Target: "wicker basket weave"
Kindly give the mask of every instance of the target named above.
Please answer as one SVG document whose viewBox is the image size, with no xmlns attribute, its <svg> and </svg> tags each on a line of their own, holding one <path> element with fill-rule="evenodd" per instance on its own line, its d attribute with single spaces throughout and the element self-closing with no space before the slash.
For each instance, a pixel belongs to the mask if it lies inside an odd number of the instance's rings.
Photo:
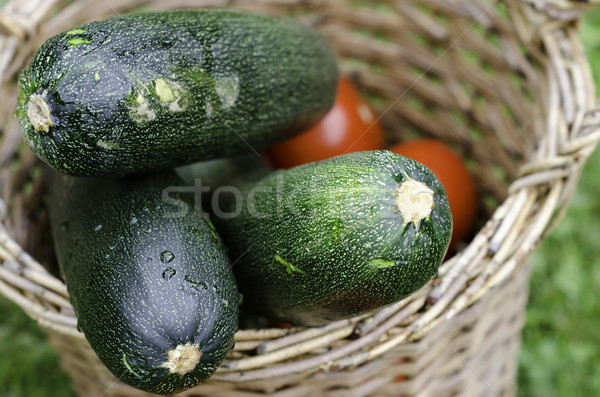
<svg viewBox="0 0 600 397">
<path fill-rule="evenodd" d="M 208 382 L 182 394 L 188 396 L 368 396 L 514 395 L 517 352 L 529 285 L 528 257 L 564 213 L 585 161 L 600 140 L 600 111 L 595 99 L 595 86 L 579 39 L 577 23 L 594 2 L 554 0 L 425 0 L 421 1 L 205 0 L 144 1 L 138 0 L 15 0 L 4 6 L 0 14 L 0 219 L 0 292 L 15 302 L 43 326 L 80 396 L 140 396 L 147 395 L 120 383 L 104 368 L 76 328 L 76 320 L 63 282 L 57 275 L 43 202 L 44 195 L 38 159 L 22 144 L 19 127 L 11 115 L 16 106 L 15 78 L 43 40 L 76 24 L 141 9 L 220 7 L 244 7 L 263 12 L 292 15 L 324 32 L 338 53 L 343 73 L 351 78 L 380 111 L 391 143 L 419 135 L 441 138 L 469 159 L 481 199 L 480 224 L 469 243 L 441 266 L 439 276 L 410 298 L 371 315 L 314 328 L 240 330 L 236 335 L 236 347 Z"/>
</svg>

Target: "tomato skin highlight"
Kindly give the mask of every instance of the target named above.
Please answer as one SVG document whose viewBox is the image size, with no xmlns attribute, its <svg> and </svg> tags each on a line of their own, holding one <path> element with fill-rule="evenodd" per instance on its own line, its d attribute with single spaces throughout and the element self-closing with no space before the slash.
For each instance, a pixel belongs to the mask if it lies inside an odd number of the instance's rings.
<svg viewBox="0 0 600 397">
<path fill-rule="evenodd" d="M 421 138 L 412 141 L 408 141 L 391 146 L 389 150 L 406 156 L 420 162 L 432 170 L 446 190 L 453 219 L 453 231 L 449 249 L 455 248 L 457 244 L 467 238 L 472 231 L 477 211 L 477 195 L 474 181 L 463 160 L 444 143 L 438 140 Z"/>
<path fill-rule="evenodd" d="M 372 109 L 359 95 L 353 84 L 347 78 L 341 77 L 338 82 L 336 100 L 332 108 L 317 125 L 300 135 L 268 148 L 266 152 L 273 167 L 286 169 L 298 165 L 322 160 L 339 155 L 352 152 L 384 149 L 384 133 L 375 113 Z"/>
</svg>

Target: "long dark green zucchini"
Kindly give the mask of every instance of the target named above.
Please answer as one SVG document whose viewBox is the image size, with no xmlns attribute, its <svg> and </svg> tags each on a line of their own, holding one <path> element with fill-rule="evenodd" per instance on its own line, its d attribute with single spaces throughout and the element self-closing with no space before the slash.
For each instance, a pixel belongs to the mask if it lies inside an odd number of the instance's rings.
<svg viewBox="0 0 600 397">
<path fill-rule="evenodd" d="M 28 144 L 39 157 L 62 173 L 81 176 L 120 176 L 154 171 L 203 160 L 249 152 L 285 139 L 306 129 L 319 120 L 333 104 L 338 74 L 334 55 L 326 40 L 314 30 L 293 20 L 250 13 L 218 10 L 180 10 L 124 15 L 76 27 L 50 38 L 38 51 L 20 77 L 17 115 Z"/>
<path fill-rule="evenodd" d="M 192 195 L 177 192 L 184 183 L 173 173 L 159 174 L 135 178 L 77 178 L 64 175 L 51 171 L 49 207 L 57 257 L 78 319 L 78 326 L 100 359 L 115 376 L 124 382 L 139 389 L 159 394 L 175 393 L 199 384 L 214 372 L 232 346 L 234 333 L 237 329 L 239 297 L 230 264 L 221 240 L 208 219 L 200 216 L 193 209 L 194 201 Z"/>
<path fill-rule="evenodd" d="M 222 196 L 220 212 L 213 219 L 229 250 L 240 292 L 244 295 L 243 308 L 275 320 L 302 325 L 319 325 L 335 320 L 367 312 L 399 300 L 416 291 L 436 275 L 449 243 L 452 227 L 452 219 L 445 190 L 429 169 L 414 160 L 386 151 L 369 151 L 349 154 L 271 174 L 242 188 L 241 194 Z"/>
</svg>

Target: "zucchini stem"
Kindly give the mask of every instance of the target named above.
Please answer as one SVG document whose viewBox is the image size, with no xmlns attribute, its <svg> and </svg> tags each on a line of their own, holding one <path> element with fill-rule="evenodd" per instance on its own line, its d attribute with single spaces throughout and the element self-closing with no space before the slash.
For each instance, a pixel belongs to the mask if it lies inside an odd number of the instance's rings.
<svg viewBox="0 0 600 397">
<path fill-rule="evenodd" d="M 418 229 L 420 221 L 429 217 L 435 205 L 433 200 L 434 192 L 425 183 L 408 178 L 398 186 L 395 191 L 395 201 L 397 209 L 403 216 L 404 228 L 411 222 Z"/>
<path fill-rule="evenodd" d="M 39 94 L 33 94 L 31 95 L 27 104 L 27 114 L 29 121 L 36 131 L 49 132 L 50 127 L 54 126 L 50 116 L 50 110 L 45 100 L 46 93 Z"/>
<path fill-rule="evenodd" d="M 170 370 L 170 373 L 175 374 L 184 375 L 194 370 L 200 361 L 202 354 L 199 345 L 188 342 L 184 345 L 179 345 L 168 352 L 168 360 L 161 366 Z"/>
</svg>

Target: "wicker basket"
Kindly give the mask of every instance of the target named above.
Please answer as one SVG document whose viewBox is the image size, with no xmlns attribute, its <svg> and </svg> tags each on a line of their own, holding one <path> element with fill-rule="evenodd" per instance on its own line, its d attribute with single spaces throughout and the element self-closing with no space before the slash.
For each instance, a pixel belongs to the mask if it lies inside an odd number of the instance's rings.
<svg viewBox="0 0 600 397">
<path fill-rule="evenodd" d="M 354 81 L 381 112 L 390 143 L 420 135 L 442 138 L 470 161 L 481 199 L 480 223 L 470 242 L 441 266 L 439 277 L 409 298 L 372 315 L 313 328 L 239 330 L 236 346 L 214 376 L 204 384 L 182 394 L 188 396 L 281 396 L 514 395 L 516 363 L 529 283 L 528 256 L 563 214 L 583 165 L 600 138 L 600 113 L 595 101 L 595 88 L 578 34 L 578 21 L 591 6 L 590 2 L 555 0 L 425 0 L 421 1 L 205 0 L 143 1 L 135 0 L 13 0 L 0 12 L 0 117 L 2 129 L 0 141 L 0 292 L 19 305 L 43 326 L 80 396 L 138 396 L 147 395 L 120 383 L 103 367 L 77 328 L 65 285 L 57 275 L 43 202 L 44 194 L 37 158 L 21 143 L 19 127 L 11 115 L 16 106 L 15 77 L 45 39 L 78 23 L 147 8 L 245 7 L 269 13 L 292 15 L 324 32 L 338 53 L 343 73 Z"/>
</svg>

